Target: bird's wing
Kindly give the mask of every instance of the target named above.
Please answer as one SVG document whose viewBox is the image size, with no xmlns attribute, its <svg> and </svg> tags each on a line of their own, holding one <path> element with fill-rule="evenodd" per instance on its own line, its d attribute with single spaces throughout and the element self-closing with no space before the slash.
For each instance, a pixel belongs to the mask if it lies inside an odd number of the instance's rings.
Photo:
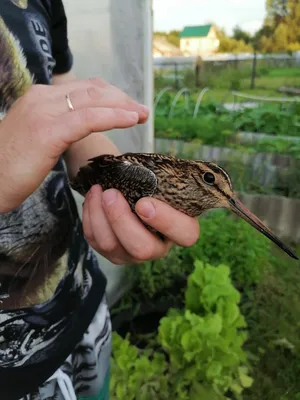
<svg viewBox="0 0 300 400">
<path fill-rule="evenodd" d="M 156 190 L 157 184 L 157 178 L 153 171 L 140 164 L 111 155 L 102 155 L 88 160 L 89 162 L 86 166 L 81 167 L 75 179 L 70 183 L 72 188 L 83 195 L 85 195 L 93 185 L 100 184 L 104 190 L 111 188 L 114 188 L 120 191 L 131 205 L 134 205 L 141 197 L 152 196 Z"/>
</svg>

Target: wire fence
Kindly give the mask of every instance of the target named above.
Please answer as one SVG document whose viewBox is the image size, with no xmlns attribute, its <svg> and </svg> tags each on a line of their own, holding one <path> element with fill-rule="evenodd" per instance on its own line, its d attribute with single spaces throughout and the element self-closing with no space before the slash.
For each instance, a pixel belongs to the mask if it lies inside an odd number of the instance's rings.
<svg viewBox="0 0 300 400">
<path fill-rule="evenodd" d="M 255 88 L 256 84 L 256 79 L 267 74 L 270 69 L 283 68 L 287 69 L 300 68 L 300 51 L 291 55 L 287 54 L 274 54 L 270 55 L 256 54 L 245 54 L 219 55 L 208 57 L 203 57 L 201 65 L 197 64 L 197 57 L 164 57 L 154 58 L 153 62 L 155 82 L 156 88 L 161 88 L 169 85 L 176 89 L 179 89 L 185 86 L 201 87 L 206 85 L 210 86 L 220 75 L 224 76 L 227 85 L 229 84 L 231 89 L 239 89 L 239 81 L 242 79 L 249 79 L 249 88 Z"/>
</svg>

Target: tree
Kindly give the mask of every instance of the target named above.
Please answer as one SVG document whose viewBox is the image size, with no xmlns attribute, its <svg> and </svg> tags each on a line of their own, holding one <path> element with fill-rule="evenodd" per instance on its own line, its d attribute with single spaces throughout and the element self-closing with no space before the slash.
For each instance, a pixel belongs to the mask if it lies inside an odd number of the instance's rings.
<svg viewBox="0 0 300 400">
<path fill-rule="evenodd" d="M 250 39 L 247 44 L 243 37 L 244 33 L 247 37 L 252 38 L 251 37 L 247 32 L 243 32 L 240 28 L 237 27 L 236 32 L 237 33 L 236 37 L 228 37 L 224 29 L 219 27 L 215 26 L 217 35 L 220 42 L 219 48 L 218 51 L 220 52 L 239 53 L 248 52 L 252 52 L 253 48 L 251 44 L 250 43 Z"/>
<path fill-rule="evenodd" d="M 288 14 L 288 1 L 290 0 L 266 0 L 266 10 L 267 14 L 266 18 L 266 22 L 276 26 L 280 24 Z"/>
<path fill-rule="evenodd" d="M 169 43 L 170 43 L 178 47 L 180 46 L 180 36 L 179 38 L 180 31 L 178 30 L 173 30 L 169 32 L 165 32 L 159 31 L 154 32 L 154 36 L 159 37 L 165 37 Z"/>
<path fill-rule="evenodd" d="M 284 51 L 291 52 L 300 50 L 300 4 L 299 0 L 266 0 L 266 7 L 267 15 L 263 27 L 255 36 L 259 49 L 264 52 L 280 52 Z"/>
<path fill-rule="evenodd" d="M 243 40 L 246 44 L 249 44 L 251 41 L 251 36 L 248 32 L 244 31 L 237 25 L 236 25 L 233 30 L 233 39 L 239 40 Z"/>
<path fill-rule="evenodd" d="M 178 47 L 180 46 L 180 39 L 179 34 L 180 36 L 180 31 L 178 30 L 171 30 L 167 36 L 168 41 Z"/>
</svg>

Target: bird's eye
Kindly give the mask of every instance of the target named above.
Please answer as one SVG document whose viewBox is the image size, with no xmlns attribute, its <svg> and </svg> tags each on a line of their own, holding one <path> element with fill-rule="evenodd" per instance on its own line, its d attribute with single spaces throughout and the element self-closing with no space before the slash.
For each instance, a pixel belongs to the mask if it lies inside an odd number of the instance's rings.
<svg viewBox="0 0 300 400">
<path fill-rule="evenodd" d="M 206 172 L 203 176 L 204 181 L 208 184 L 213 185 L 215 181 L 215 177 L 212 173 L 208 172 Z"/>
</svg>

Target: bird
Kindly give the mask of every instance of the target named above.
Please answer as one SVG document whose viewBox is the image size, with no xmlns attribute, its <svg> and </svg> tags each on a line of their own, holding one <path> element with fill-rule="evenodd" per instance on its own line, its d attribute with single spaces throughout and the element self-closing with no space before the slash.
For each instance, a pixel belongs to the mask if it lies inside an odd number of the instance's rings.
<svg viewBox="0 0 300 400">
<path fill-rule="evenodd" d="M 74 179 L 70 181 L 71 188 L 85 197 L 92 186 L 98 184 L 105 190 L 112 188 L 119 190 L 128 202 L 132 211 L 136 214 L 135 207 L 138 200 L 144 197 L 152 197 L 162 201 L 191 217 L 200 217 L 205 211 L 217 208 L 223 208 L 228 209 L 246 221 L 277 245 L 292 258 L 298 259 L 295 253 L 290 249 L 277 237 L 271 231 L 267 226 L 240 201 L 234 191 L 230 177 L 224 169 L 215 163 L 207 161 L 182 159 L 172 156 L 155 153 L 125 153 L 120 155 L 104 154 L 88 159 L 87 164 L 80 167 Z M 163 235 L 147 226 L 152 232 L 157 233 L 163 240 Z"/>
</svg>

